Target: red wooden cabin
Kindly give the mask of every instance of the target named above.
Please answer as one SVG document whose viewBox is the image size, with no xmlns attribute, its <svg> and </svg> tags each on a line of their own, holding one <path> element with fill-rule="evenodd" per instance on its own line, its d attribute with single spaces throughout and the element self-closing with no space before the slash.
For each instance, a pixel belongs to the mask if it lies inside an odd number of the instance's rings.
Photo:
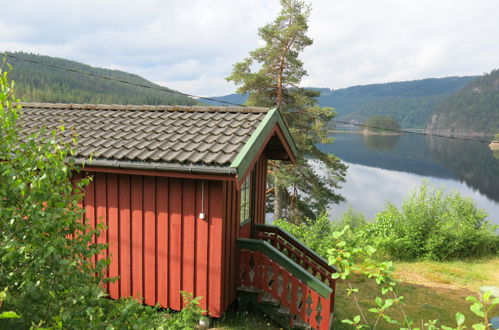
<svg viewBox="0 0 499 330">
<path fill-rule="evenodd" d="M 242 304 L 251 304 L 261 309 L 286 326 L 310 326 L 324 329 L 329 328 L 334 304 L 334 281 L 331 276 L 334 270 L 322 259 L 279 228 L 265 225 L 265 200 L 267 159 L 295 161 L 296 148 L 279 110 L 249 107 L 149 106 L 94 105 L 23 103 L 22 132 L 28 133 L 43 126 L 50 130 L 64 125 L 67 129 L 59 134 L 69 141 L 74 133 L 78 133 L 77 162 L 84 165 L 83 174 L 94 177 L 81 204 L 85 211 L 85 221 L 92 226 L 102 222 L 108 229 L 96 239 L 99 243 L 108 243 L 107 251 L 96 258 L 110 257 L 108 277 L 119 276 L 119 280 L 106 286 L 111 298 L 130 297 L 144 298 L 144 303 L 179 310 L 183 308 L 180 291 L 186 291 L 201 297 L 200 304 L 212 317 L 219 317 L 238 296 Z"/>
</svg>

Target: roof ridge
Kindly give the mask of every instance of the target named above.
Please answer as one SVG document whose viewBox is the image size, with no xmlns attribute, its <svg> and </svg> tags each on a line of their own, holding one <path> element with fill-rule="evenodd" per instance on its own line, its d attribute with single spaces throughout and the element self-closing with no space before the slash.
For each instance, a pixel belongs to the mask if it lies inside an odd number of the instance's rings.
<svg viewBox="0 0 499 330">
<path fill-rule="evenodd" d="M 17 104 L 24 108 L 64 109 L 93 110 L 112 110 L 135 111 L 170 111 L 193 112 L 224 112 L 261 113 L 268 113 L 269 108 L 258 107 L 214 106 L 188 106 L 166 105 L 131 105 L 109 104 L 85 104 L 63 103 L 49 103 L 27 102 L 20 102 Z"/>
</svg>

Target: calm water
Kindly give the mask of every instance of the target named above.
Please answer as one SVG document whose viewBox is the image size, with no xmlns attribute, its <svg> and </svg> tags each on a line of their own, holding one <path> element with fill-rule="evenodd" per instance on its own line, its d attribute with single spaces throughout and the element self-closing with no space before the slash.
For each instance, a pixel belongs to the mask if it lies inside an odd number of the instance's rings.
<svg viewBox="0 0 499 330">
<path fill-rule="evenodd" d="M 425 178 L 432 184 L 444 188 L 448 191 L 457 190 L 464 196 L 473 198 L 478 206 L 488 212 L 490 221 L 499 224 L 499 159 L 495 158 L 486 143 L 457 140 L 408 134 L 397 136 L 367 136 L 351 133 L 337 133 L 333 135 L 335 142 L 331 145 L 319 146 L 322 150 L 336 154 L 349 166 L 347 177 L 340 192 L 348 201 L 333 207 L 332 217 L 336 218 L 350 207 L 365 214 L 370 219 L 384 207 L 387 200 L 399 206 L 414 188 L 420 185 Z"/>
</svg>

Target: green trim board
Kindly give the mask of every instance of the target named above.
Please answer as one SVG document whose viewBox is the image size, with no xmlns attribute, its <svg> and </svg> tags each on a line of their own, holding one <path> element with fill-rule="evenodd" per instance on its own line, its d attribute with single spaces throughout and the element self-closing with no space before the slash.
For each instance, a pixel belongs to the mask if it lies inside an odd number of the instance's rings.
<svg viewBox="0 0 499 330">
<path fill-rule="evenodd" d="M 316 257 L 317 258 L 322 261 L 337 272 L 338 272 L 338 268 L 333 265 L 329 265 L 328 261 L 314 251 L 308 247 L 302 244 L 301 241 L 291 234 L 280 227 L 279 226 L 263 224 L 255 224 L 255 227 L 266 228 L 270 228 L 275 229 L 284 233 L 288 236 L 295 240 L 296 242 L 300 247 Z"/>
<path fill-rule="evenodd" d="M 244 174 L 259 151 L 265 140 L 276 124 L 278 124 L 282 131 L 291 149 L 295 156 L 297 155 L 297 148 L 284 120 L 284 119 L 277 108 L 271 108 L 261 122 L 252 134 L 246 143 L 231 164 L 229 168 L 235 168 L 238 176 L 239 177 Z"/>
<path fill-rule="evenodd" d="M 237 244 L 240 249 L 246 249 L 254 251 L 259 251 L 283 267 L 318 293 L 325 298 L 329 298 L 333 290 L 307 271 L 274 247 L 269 243 L 265 241 L 252 239 L 238 238 L 237 240 Z"/>
<path fill-rule="evenodd" d="M 292 137 L 287 124 L 285 120 L 280 111 L 277 111 L 278 117 L 279 115 L 278 122 L 280 127 L 292 151 L 295 155 L 295 157 L 298 153 L 298 150 L 293 138 Z"/>
</svg>

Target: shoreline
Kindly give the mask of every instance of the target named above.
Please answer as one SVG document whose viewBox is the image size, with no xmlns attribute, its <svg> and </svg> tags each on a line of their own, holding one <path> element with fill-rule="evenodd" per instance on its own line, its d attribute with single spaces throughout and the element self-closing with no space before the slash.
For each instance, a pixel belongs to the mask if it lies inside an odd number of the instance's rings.
<svg viewBox="0 0 499 330">
<path fill-rule="evenodd" d="M 400 132 L 377 132 L 365 130 L 330 130 L 327 132 L 332 133 L 350 133 L 363 135 L 368 136 L 372 135 L 385 136 L 396 136 L 404 134 Z"/>
</svg>

